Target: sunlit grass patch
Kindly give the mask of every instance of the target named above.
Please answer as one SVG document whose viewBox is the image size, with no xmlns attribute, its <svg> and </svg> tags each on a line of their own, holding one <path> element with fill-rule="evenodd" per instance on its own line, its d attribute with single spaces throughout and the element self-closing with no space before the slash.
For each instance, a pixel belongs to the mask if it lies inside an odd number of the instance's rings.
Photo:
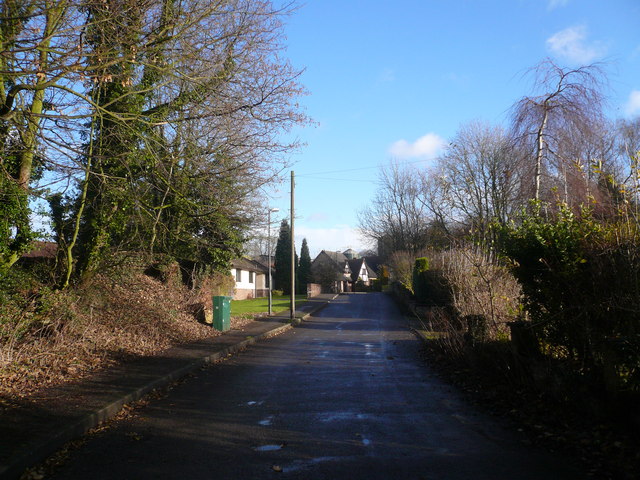
<svg viewBox="0 0 640 480">
<path fill-rule="evenodd" d="M 268 312 L 268 297 L 261 297 L 263 298 L 258 298 L 243 300 L 233 300 L 231 303 L 231 316 L 243 316 L 249 314 L 264 313 Z M 277 313 L 289 309 L 290 305 L 290 296 L 274 296 L 272 299 L 272 311 Z M 296 295 L 296 306 L 306 301 L 306 295 Z"/>
</svg>

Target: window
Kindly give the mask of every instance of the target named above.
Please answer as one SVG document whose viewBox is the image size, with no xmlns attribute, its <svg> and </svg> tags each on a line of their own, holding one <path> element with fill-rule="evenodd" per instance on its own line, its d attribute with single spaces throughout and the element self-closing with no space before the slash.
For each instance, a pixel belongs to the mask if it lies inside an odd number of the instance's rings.
<svg viewBox="0 0 640 480">
<path fill-rule="evenodd" d="M 254 273 L 253 271 L 249 271 L 249 283 L 254 283 Z"/>
<path fill-rule="evenodd" d="M 241 274 L 242 270 L 240 269 L 236 269 L 236 282 L 241 282 L 242 275 Z"/>
</svg>

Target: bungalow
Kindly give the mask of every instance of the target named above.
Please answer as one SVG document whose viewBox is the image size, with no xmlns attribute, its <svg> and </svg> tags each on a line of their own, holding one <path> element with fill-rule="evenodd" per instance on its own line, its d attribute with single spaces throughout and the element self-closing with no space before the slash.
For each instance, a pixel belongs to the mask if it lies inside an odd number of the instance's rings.
<svg viewBox="0 0 640 480">
<path fill-rule="evenodd" d="M 231 265 L 231 275 L 235 278 L 234 300 L 240 300 L 267 296 L 268 292 L 266 284 L 267 267 L 256 261 L 246 258 L 232 260 Z"/>
</svg>

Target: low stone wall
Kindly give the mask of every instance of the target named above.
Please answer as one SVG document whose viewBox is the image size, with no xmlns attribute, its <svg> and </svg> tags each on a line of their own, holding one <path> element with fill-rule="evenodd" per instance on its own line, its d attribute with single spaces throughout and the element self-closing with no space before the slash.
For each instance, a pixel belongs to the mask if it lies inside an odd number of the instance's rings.
<svg viewBox="0 0 640 480">
<path fill-rule="evenodd" d="M 241 300 L 257 298 L 266 297 L 268 296 L 268 289 L 237 289 L 236 287 L 233 297 L 234 300 Z"/>
<path fill-rule="evenodd" d="M 233 300 L 242 300 L 254 298 L 255 294 L 255 293 L 254 289 L 240 289 L 236 288 L 233 296 Z"/>
</svg>

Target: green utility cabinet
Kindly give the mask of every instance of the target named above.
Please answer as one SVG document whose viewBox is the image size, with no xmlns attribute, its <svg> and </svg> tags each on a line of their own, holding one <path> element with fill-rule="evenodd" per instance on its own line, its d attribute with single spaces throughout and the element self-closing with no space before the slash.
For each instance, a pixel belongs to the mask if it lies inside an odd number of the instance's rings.
<svg viewBox="0 0 640 480">
<path fill-rule="evenodd" d="M 220 331 L 226 331 L 230 329 L 230 309 L 231 297 L 227 296 L 213 296 L 213 328 Z"/>
</svg>

